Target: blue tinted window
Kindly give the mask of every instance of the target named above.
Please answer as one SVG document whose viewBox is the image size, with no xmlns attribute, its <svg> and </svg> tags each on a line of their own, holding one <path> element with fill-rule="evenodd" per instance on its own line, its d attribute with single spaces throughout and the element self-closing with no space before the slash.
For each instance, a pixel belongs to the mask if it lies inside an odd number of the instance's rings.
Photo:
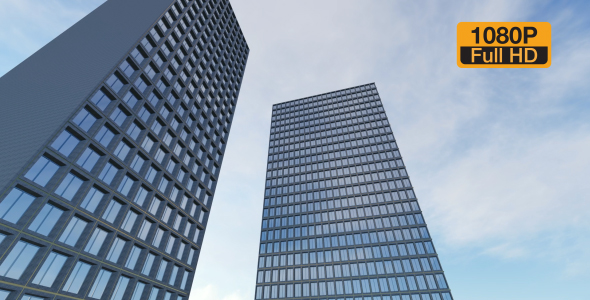
<svg viewBox="0 0 590 300">
<path fill-rule="evenodd" d="M 137 235 L 140 239 L 144 240 L 146 239 L 149 232 L 153 223 L 147 220 L 144 220 Z"/>
<path fill-rule="evenodd" d="M 52 144 L 51 146 L 55 149 L 57 150 L 65 156 L 67 156 L 71 154 L 75 147 L 79 144 L 80 140 L 76 137 L 67 131 L 63 131 L 58 137 Z"/>
<path fill-rule="evenodd" d="M 73 123 L 77 125 L 82 129 L 86 131 L 88 131 L 96 121 L 98 119 L 93 115 L 86 109 L 84 109 L 73 119 Z"/>
<path fill-rule="evenodd" d="M 115 176 L 119 170 L 119 169 L 110 163 L 107 163 L 107 164 L 103 169 L 100 175 L 99 174 L 99 179 L 103 180 L 106 184 L 111 184 Z"/>
<path fill-rule="evenodd" d="M 66 228 L 63 232 L 59 239 L 60 242 L 67 244 L 71 246 L 75 246 L 80 237 L 84 230 L 88 222 L 82 220 L 77 217 L 73 217 L 68 224 Z"/>
<path fill-rule="evenodd" d="M 44 300 L 44 298 L 34 296 L 27 294 L 26 294 L 20 299 L 23 300 Z"/>
<path fill-rule="evenodd" d="M 83 180 L 71 173 L 68 173 L 62 182 L 56 190 L 55 193 L 66 199 L 71 201 L 83 183 Z"/>
<path fill-rule="evenodd" d="M 130 210 L 129 210 L 126 215 L 124 220 L 120 228 L 128 232 L 131 232 L 136 220 L 137 220 L 138 214 Z"/>
<path fill-rule="evenodd" d="M 32 282 L 36 284 L 48 287 L 52 286 L 61 270 L 67 259 L 66 255 L 59 254 L 55 252 L 51 252 L 41 267 L 39 271 L 35 277 Z"/>
<path fill-rule="evenodd" d="M 141 146 L 149 153 L 150 152 L 152 148 L 155 143 L 153 139 L 151 137 L 147 136 L 146 136 L 143 141 Z"/>
<path fill-rule="evenodd" d="M 107 232 L 99 228 L 96 228 L 93 233 L 84 250 L 85 251 L 94 255 L 97 255 L 101 248 L 107 236 Z"/>
<path fill-rule="evenodd" d="M 171 181 L 164 177 L 162 177 L 162 178 L 159 185 L 158 186 L 158 190 L 162 192 L 163 194 L 166 190 L 170 182 Z"/>
<path fill-rule="evenodd" d="M 106 259 L 112 262 L 117 263 L 119 259 L 121 253 L 125 245 L 126 241 L 120 238 L 116 238 L 109 251 L 107 255 Z"/>
<path fill-rule="evenodd" d="M 131 77 L 136 70 L 136 68 L 130 64 L 129 63 L 126 59 L 119 67 L 127 77 Z"/>
<path fill-rule="evenodd" d="M 107 208 L 103 214 L 102 218 L 111 223 L 113 223 L 115 220 L 122 206 L 122 204 L 117 201 L 113 200 L 111 200 Z"/>
<path fill-rule="evenodd" d="M 88 297 L 99 299 L 101 298 L 112 274 L 112 272 L 102 269 L 101 269 L 98 275 L 95 280 L 93 285 L 88 295 Z"/>
<path fill-rule="evenodd" d="M 132 109 L 135 106 L 140 99 L 133 93 L 130 91 L 123 97 L 123 101 L 129 105 Z"/>
<path fill-rule="evenodd" d="M 2 289 L 0 289 L 0 300 L 4 300 L 8 299 L 8 297 L 10 294 L 10 292 Z"/>
<path fill-rule="evenodd" d="M 146 160 L 140 155 L 136 155 L 133 160 L 131 164 L 131 168 L 137 172 L 140 172 L 141 169 Z"/>
<path fill-rule="evenodd" d="M 127 156 L 127 155 L 130 151 L 131 147 L 126 143 L 123 141 L 121 141 L 115 150 L 114 153 L 119 159 L 124 160 Z"/>
<path fill-rule="evenodd" d="M 142 128 L 136 123 L 132 123 L 129 128 L 128 127 L 127 133 L 132 139 L 137 140 L 140 134 L 141 134 Z"/>
<path fill-rule="evenodd" d="M 140 110 L 138 114 L 138 115 L 143 121 L 147 123 L 152 113 L 149 110 L 146 106 L 143 106 Z"/>
<path fill-rule="evenodd" d="M 148 101 L 155 107 L 157 107 L 159 102 L 162 99 L 156 93 L 152 92 L 148 98 Z"/>
<path fill-rule="evenodd" d="M 85 169 L 90 172 L 96 164 L 100 158 L 100 155 L 95 151 L 90 148 L 87 148 L 77 161 L 78 162 L 76 163 Z"/>
<path fill-rule="evenodd" d="M 149 194 L 149 191 L 143 187 L 140 187 L 133 201 L 138 204 L 138 205 L 143 206 L 143 204 Z"/>
<path fill-rule="evenodd" d="M 91 99 L 90 101 L 92 102 L 98 107 L 102 110 L 105 110 L 112 101 L 112 99 L 105 94 L 102 90 L 99 90 Z"/>
<path fill-rule="evenodd" d="M 149 299 L 147 300 L 156 300 L 158 297 L 158 295 L 161 289 L 154 287 L 153 287 L 150 293 Z"/>
<path fill-rule="evenodd" d="M 25 179 L 26 178 L 42 186 L 45 186 L 57 171 L 59 169 L 58 165 L 45 157 L 41 157 L 31 168 L 25 175 Z"/>
<path fill-rule="evenodd" d="M 121 182 L 118 188 L 118 191 L 122 194 L 124 195 L 128 195 L 135 181 L 130 177 L 129 176 L 125 176 Z"/>
<path fill-rule="evenodd" d="M 165 232 L 162 228 L 158 228 L 155 235 L 153 240 L 152 245 L 156 247 L 159 247 L 165 233 Z"/>
<path fill-rule="evenodd" d="M 140 47 L 136 48 L 131 52 L 131 56 L 138 62 L 141 64 L 146 57 L 145 56 L 140 50 L 139 52 L 139 48 Z"/>
<path fill-rule="evenodd" d="M 175 285 L 177 274 L 178 276 L 179 267 L 175 265 L 176 266 L 173 266 L 172 272 L 170 276 L 169 281 L 168 283 L 173 286 Z"/>
<path fill-rule="evenodd" d="M 131 279 L 125 276 L 121 276 L 118 281 L 116 285 L 110 300 L 122 300 L 130 280 Z"/>
<path fill-rule="evenodd" d="M 122 127 L 125 121 L 129 115 L 118 107 L 111 113 L 111 114 L 110 118 L 120 127 Z"/>
<path fill-rule="evenodd" d="M 156 279 L 161 280 L 159 281 L 163 280 L 163 277 L 165 273 L 168 263 L 169 262 L 163 259 L 161 262 L 156 275 Z"/>
<path fill-rule="evenodd" d="M 117 93 L 121 90 L 124 85 L 124 84 L 119 77 L 115 74 L 114 74 L 109 77 L 106 82 L 108 86 L 109 86 Z"/>
<path fill-rule="evenodd" d="M 95 139 L 101 144 L 105 147 L 109 147 L 108 146 L 116 134 L 111 130 L 105 126 L 103 126 L 97 134 L 96 133 Z"/>
<path fill-rule="evenodd" d="M 80 206 L 85 209 L 93 213 L 98 205 L 99 205 L 105 194 L 94 187 L 93 186 L 87 194 Z"/>
<path fill-rule="evenodd" d="M 62 290 L 64 291 L 76 294 L 79 292 L 82 285 L 92 265 L 79 261 L 75 266 Z"/>
<path fill-rule="evenodd" d="M 63 213 L 63 210 L 54 206 L 50 204 L 46 204 L 41 210 L 31 224 L 28 229 L 36 232 L 43 235 L 47 236 L 51 231 Z"/>
<path fill-rule="evenodd" d="M 149 253 L 143 265 L 141 273 L 149 276 L 153 263 L 155 259 L 155 255 L 151 253 Z"/>
<path fill-rule="evenodd" d="M 0 204 L 0 218 L 12 223 L 17 223 L 24 213 L 29 207 L 35 199 L 35 197 L 17 188 L 13 188 L 9 194 L 6 197 Z"/>
<path fill-rule="evenodd" d="M 134 84 L 140 92 L 144 93 L 149 86 L 149 83 L 147 82 L 140 76 L 141 77 L 138 77 Z"/>
<path fill-rule="evenodd" d="M 131 251 L 125 264 L 125 267 L 131 269 L 135 269 L 136 264 L 138 259 L 141 254 L 141 248 L 138 247 L 134 245 Z"/>
<path fill-rule="evenodd" d="M 154 179 L 156 178 L 158 171 L 152 166 L 150 166 L 145 176 L 145 178 L 148 182 L 153 183 L 154 183 Z"/>
<path fill-rule="evenodd" d="M 4 261 L 0 266 L 0 276 L 2 276 L 18 280 L 21 276 L 30 263 L 33 258 L 39 249 L 39 247 L 35 245 L 22 241 L 18 241 L 18 242 L 4 260 Z"/>
</svg>

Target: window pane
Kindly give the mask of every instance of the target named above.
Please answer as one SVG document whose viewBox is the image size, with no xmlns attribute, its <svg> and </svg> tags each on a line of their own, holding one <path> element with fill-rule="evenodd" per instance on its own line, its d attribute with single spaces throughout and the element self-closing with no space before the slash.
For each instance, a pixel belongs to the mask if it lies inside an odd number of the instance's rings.
<svg viewBox="0 0 590 300">
<path fill-rule="evenodd" d="M 76 217 L 73 217 L 59 239 L 60 242 L 67 244 L 71 246 L 75 246 L 78 240 L 85 228 L 88 222 L 82 220 Z"/>
<path fill-rule="evenodd" d="M 128 128 L 127 133 L 133 140 L 137 140 L 142 130 L 141 126 L 140 128 L 136 123 L 134 123 Z"/>
<path fill-rule="evenodd" d="M 155 235 L 153 240 L 152 245 L 156 247 L 159 247 L 165 233 L 165 232 L 162 228 L 158 228 Z"/>
<path fill-rule="evenodd" d="M 174 286 L 175 282 L 176 282 L 176 278 L 178 274 L 179 268 L 178 266 L 173 266 L 172 272 L 170 276 L 169 281 L 168 283 L 173 286 Z"/>
<path fill-rule="evenodd" d="M 33 280 L 33 283 L 36 284 L 42 285 L 47 287 L 51 287 L 62 268 L 67 259 L 66 255 L 62 255 L 55 252 L 51 252 L 47 258 L 37 274 Z"/>
<path fill-rule="evenodd" d="M 73 123 L 74 123 L 79 126 L 79 127 L 85 131 L 88 131 L 96 121 L 98 119 L 93 115 L 86 109 L 84 109 L 73 119 Z"/>
<path fill-rule="evenodd" d="M 45 157 L 41 157 L 32 167 L 25 175 L 25 179 L 26 178 L 42 186 L 45 186 L 57 171 L 59 168 L 59 166 Z"/>
<path fill-rule="evenodd" d="M 78 293 L 91 267 L 89 264 L 79 261 L 75 266 L 62 290 L 64 291 L 76 294 Z"/>
<path fill-rule="evenodd" d="M 123 300 L 123 297 L 130 280 L 130 278 L 123 276 L 121 276 L 118 281 L 116 285 L 112 295 L 111 300 Z"/>
<path fill-rule="evenodd" d="M 145 284 L 140 282 L 139 281 L 136 285 L 132 295 L 131 300 L 141 300 L 141 297 L 145 288 Z"/>
<path fill-rule="evenodd" d="M 186 284 L 188 279 L 189 273 L 190 272 L 185 270 L 184 273 L 181 284 L 180 288 L 184 290 L 185 288 L 186 290 Z"/>
<path fill-rule="evenodd" d="M 158 297 L 158 295 L 160 291 L 160 289 L 158 288 L 153 287 L 150 293 L 149 299 L 147 300 L 156 300 Z"/>
<path fill-rule="evenodd" d="M 90 101 L 92 102 L 98 107 L 102 110 L 106 109 L 109 104 L 110 104 L 112 100 L 101 90 L 99 90 L 91 99 Z"/>
<path fill-rule="evenodd" d="M 138 216 L 138 214 L 130 210 L 126 215 L 122 225 L 121 226 L 122 229 L 128 232 L 131 232 L 132 229 Z"/>
<path fill-rule="evenodd" d="M 119 169 L 110 163 L 107 163 L 107 164 L 103 169 L 100 175 L 99 174 L 99 179 L 103 180 L 106 183 L 111 185 L 112 181 L 117 173 Z"/>
<path fill-rule="evenodd" d="M 87 148 L 77 161 L 77 164 L 84 168 L 86 170 L 90 172 L 96 164 L 100 158 L 100 155 L 96 152 L 90 148 Z"/>
<path fill-rule="evenodd" d="M 106 82 L 108 86 L 109 86 L 117 93 L 119 92 L 124 85 L 124 83 L 120 80 L 116 74 L 114 74 L 109 77 Z"/>
<path fill-rule="evenodd" d="M 113 223 L 115 220 L 122 206 L 122 204 L 117 201 L 113 200 L 111 200 L 107 208 L 103 214 L 102 218 L 111 223 Z"/>
<path fill-rule="evenodd" d="M 80 140 L 73 135 L 67 131 L 63 131 L 58 137 L 52 144 L 51 147 L 52 147 L 57 150 L 65 156 L 69 156 L 75 147 L 79 144 Z"/>
<path fill-rule="evenodd" d="M 13 188 L 12 190 L 0 204 L 0 218 L 12 223 L 17 223 L 23 214 L 29 207 L 35 199 L 35 197 L 17 188 Z"/>
<path fill-rule="evenodd" d="M 23 300 L 44 300 L 44 298 L 34 296 L 26 294 L 20 299 Z"/>
<path fill-rule="evenodd" d="M 0 289 L 0 300 L 4 300 L 8 299 L 8 297 L 10 294 L 10 292 L 5 290 Z"/>
<path fill-rule="evenodd" d="M 110 249 L 108 254 L 107 255 L 106 259 L 115 263 L 117 263 L 121 253 L 125 245 L 126 241 L 120 238 L 116 238 Z"/>
<path fill-rule="evenodd" d="M 168 266 L 168 261 L 164 260 L 162 260 L 158 269 L 157 276 L 156 274 L 156 279 L 161 280 L 162 280 L 166 270 L 167 264 Z"/>
<path fill-rule="evenodd" d="M 149 275 L 150 272 L 154 261 L 155 259 L 155 255 L 151 253 L 149 253 L 143 266 L 142 269 L 141 273 L 145 275 Z"/>
<path fill-rule="evenodd" d="M 88 295 L 89 297 L 97 299 L 100 299 L 112 274 L 112 272 L 102 269 L 101 269 L 98 275 L 95 280 L 93 285 Z"/>
<path fill-rule="evenodd" d="M 133 246 L 133 247 L 126 262 L 125 267 L 131 269 L 135 269 L 136 264 L 139 257 L 141 253 L 141 248 L 137 247 L 138 246 Z"/>
<path fill-rule="evenodd" d="M 39 249 L 39 247 L 29 243 L 23 241 L 19 241 L 12 250 L 6 257 L 4 261 L 0 266 L 0 276 L 3 276 L 14 279 L 19 279 Z"/>
<path fill-rule="evenodd" d="M 97 255 L 103 243 L 107 236 L 107 232 L 99 228 L 96 228 L 93 233 L 84 250 L 85 251 L 94 255 Z"/>
<path fill-rule="evenodd" d="M 146 220 L 144 220 L 139 231 L 137 236 L 141 239 L 144 240 L 146 239 L 148 234 L 149 234 L 149 230 L 150 230 L 153 223 Z"/>
<path fill-rule="evenodd" d="M 97 134 L 96 133 L 95 139 L 101 144 L 105 147 L 109 147 L 108 146 L 113 138 L 114 138 L 115 134 L 114 132 L 105 126 L 103 126 Z"/>
<path fill-rule="evenodd" d="M 125 159 L 131 148 L 123 141 L 121 141 L 115 150 L 114 153 L 119 159 L 124 160 L 126 160 Z"/>
<path fill-rule="evenodd" d="M 142 206 L 146 199 L 149 194 L 149 193 L 144 187 L 140 187 L 133 201 L 139 205 L 140 206 Z"/>
<path fill-rule="evenodd" d="M 71 173 L 68 173 L 62 182 L 56 190 L 55 193 L 66 199 L 71 201 L 83 183 L 83 180 Z"/>
<path fill-rule="evenodd" d="M 129 176 L 125 176 L 121 182 L 119 186 L 118 191 L 122 194 L 128 196 L 129 193 L 135 181 L 130 177 Z"/>
<path fill-rule="evenodd" d="M 110 118 L 121 128 L 128 116 L 125 112 L 118 107 L 111 113 L 111 114 Z"/>
<path fill-rule="evenodd" d="M 130 90 L 123 98 L 124 102 L 126 102 L 132 109 L 139 100 L 138 97 L 134 95 Z"/>
<path fill-rule="evenodd" d="M 139 173 L 142 167 L 146 160 L 142 156 L 138 155 L 136 155 L 133 160 L 131 164 L 131 168 L 137 172 Z"/>
<path fill-rule="evenodd" d="M 92 187 L 84 199 L 80 206 L 85 209 L 93 213 L 94 213 L 97 206 L 98 206 L 105 195 L 105 194 L 94 187 Z"/>
<path fill-rule="evenodd" d="M 47 236 L 51 231 L 63 213 L 63 210 L 54 206 L 50 204 L 46 204 L 41 210 L 36 217 L 29 227 L 29 229 L 43 235 Z"/>
</svg>

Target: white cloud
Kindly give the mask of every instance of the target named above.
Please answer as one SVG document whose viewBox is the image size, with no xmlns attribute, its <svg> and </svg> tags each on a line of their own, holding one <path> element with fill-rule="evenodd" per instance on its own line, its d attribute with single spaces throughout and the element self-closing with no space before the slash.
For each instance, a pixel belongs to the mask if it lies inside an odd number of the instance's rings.
<svg viewBox="0 0 590 300">
<path fill-rule="evenodd" d="M 490 264 L 499 261 L 555 262 L 552 272 L 567 279 L 587 274 L 590 268 L 589 235 L 590 206 L 587 180 L 590 176 L 590 130 L 587 101 L 590 89 L 587 83 L 590 74 L 590 42 L 584 13 L 572 4 L 530 1 L 468 1 L 422 2 L 410 1 L 236 1 L 231 2 L 251 50 L 243 85 L 197 270 L 191 299 L 214 299 L 233 300 L 252 299 L 254 292 L 271 104 L 370 82 L 376 82 L 439 253 L 452 261 L 485 257 Z M 461 69 L 456 66 L 455 32 L 457 23 L 463 21 L 521 21 L 548 20 L 553 26 L 553 65 L 548 69 Z M 0 45 L 0 74 L 6 71 L 103 1 L 45 1 L 20 0 L 0 2 Z M 454 281 L 453 289 L 465 288 L 461 282 Z M 510 278 L 511 269 L 501 275 Z"/>
<path fill-rule="evenodd" d="M 572 36 L 554 44 L 553 64 L 550 69 L 505 70 L 459 69 L 456 65 L 455 30 L 459 21 L 524 21 L 536 14 L 539 6 L 530 1 L 501 1 L 487 2 L 459 1 L 439 3 L 366 1 L 360 2 L 338 1 L 232 1 L 233 5 L 251 50 L 234 125 L 197 276 L 196 287 L 212 284 L 220 288 L 231 287 L 226 294 L 237 289 L 253 296 L 265 167 L 271 104 L 369 82 L 376 82 L 437 246 L 445 257 L 486 257 L 490 260 L 533 260 L 562 262 L 555 272 L 568 276 L 585 272 L 583 261 L 588 258 L 587 220 L 589 215 L 585 197 L 589 194 L 584 181 L 588 176 L 590 142 L 587 121 L 578 115 L 570 119 L 573 99 L 590 94 L 584 80 L 588 78 L 587 39 L 580 33 L 575 43 Z M 566 22 L 576 11 L 565 9 L 553 13 L 554 35 L 563 29 L 579 33 L 581 29 Z M 576 236 L 568 235 L 573 230 L 581 233 Z M 567 244 L 561 239 L 569 236 Z"/>
</svg>

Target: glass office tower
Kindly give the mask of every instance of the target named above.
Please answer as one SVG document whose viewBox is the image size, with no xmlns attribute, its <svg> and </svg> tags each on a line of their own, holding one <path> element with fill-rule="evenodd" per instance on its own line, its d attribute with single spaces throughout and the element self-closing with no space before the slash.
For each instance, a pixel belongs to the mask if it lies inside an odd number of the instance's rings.
<svg viewBox="0 0 590 300">
<path fill-rule="evenodd" d="M 1 78 L 0 143 L 0 299 L 36 299 L 187 300 L 190 291 L 225 149 L 249 50 L 228 0 L 109 0 Z"/>
<path fill-rule="evenodd" d="M 409 300 L 452 300 L 451 294 L 398 148 L 374 83 L 274 105 L 272 119 L 255 299 L 284 299 Z"/>
</svg>

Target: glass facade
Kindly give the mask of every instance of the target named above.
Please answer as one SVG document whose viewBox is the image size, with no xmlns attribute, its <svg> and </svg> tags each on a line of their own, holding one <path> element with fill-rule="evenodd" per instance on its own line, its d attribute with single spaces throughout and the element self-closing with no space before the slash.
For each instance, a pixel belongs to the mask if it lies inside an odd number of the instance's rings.
<svg viewBox="0 0 590 300">
<path fill-rule="evenodd" d="M 228 0 L 170 0 L 170 5 L 122 59 L 88 99 L 82 99 L 78 109 L 48 141 L 44 148 L 25 166 L 7 189 L 0 192 L 0 299 L 130 299 L 179 300 L 188 298 L 233 117 L 249 50 Z"/>
<path fill-rule="evenodd" d="M 324 299 L 369 300 L 452 300 L 451 294 L 401 156 L 374 84 L 369 84 L 274 105 L 272 118 L 255 299 Z"/>
</svg>

